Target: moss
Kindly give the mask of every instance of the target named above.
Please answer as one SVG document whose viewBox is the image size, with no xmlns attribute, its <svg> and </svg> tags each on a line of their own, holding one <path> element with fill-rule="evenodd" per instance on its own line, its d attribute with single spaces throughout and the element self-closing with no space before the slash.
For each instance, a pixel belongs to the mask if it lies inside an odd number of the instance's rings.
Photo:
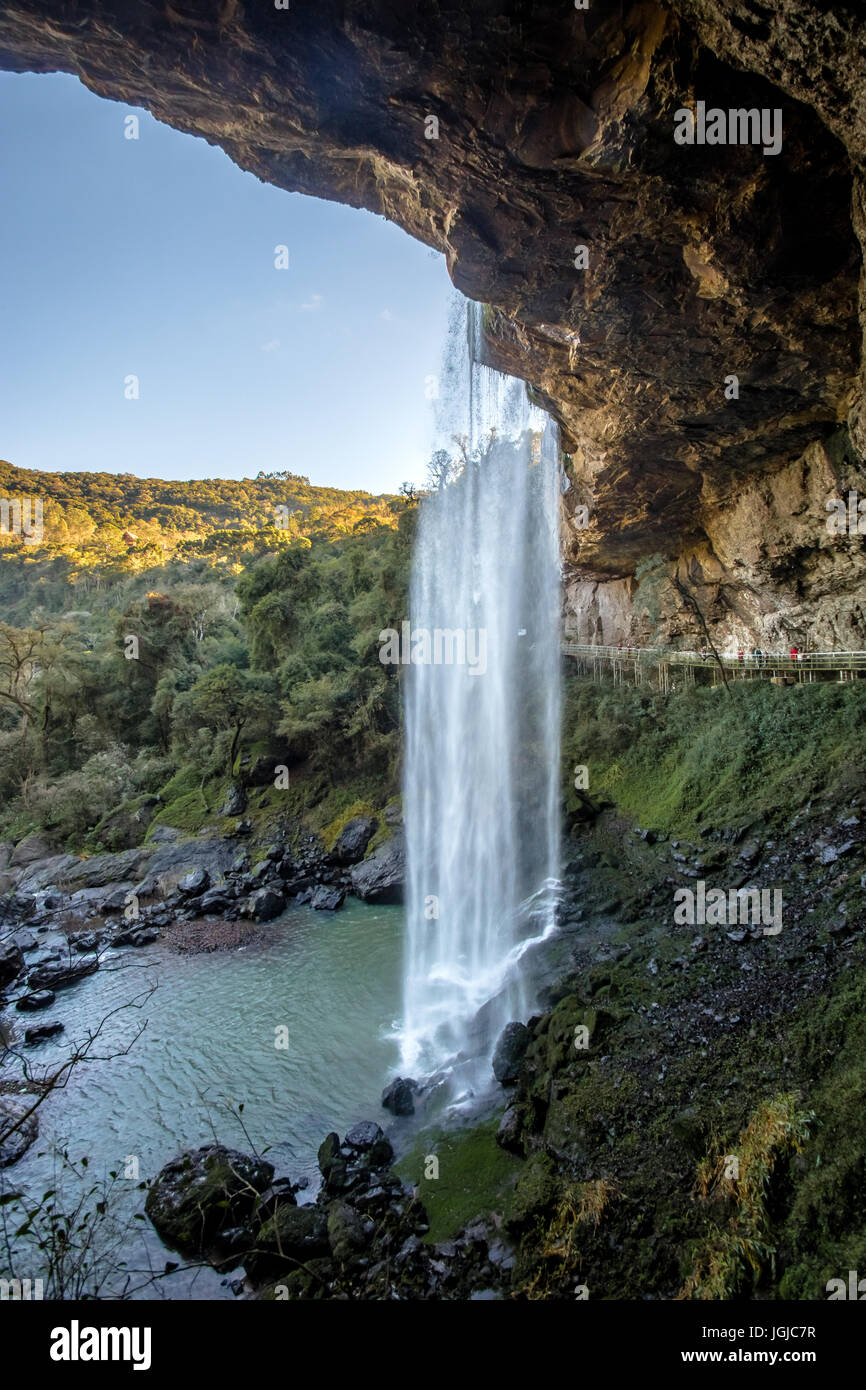
<svg viewBox="0 0 866 1390">
<path fill-rule="evenodd" d="M 377 821 L 377 825 L 381 829 L 378 813 L 370 803 L 360 800 L 355 800 L 338 814 L 330 823 L 321 830 L 320 834 L 326 849 L 329 853 L 333 849 L 343 830 L 350 821 L 361 816 L 372 818 Z"/>
<path fill-rule="evenodd" d="M 535 1153 L 528 1159 L 506 1208 L 505 1224 L 511 1232 L 519 1232 L 532 1220 L 544 1214 L 553 1204 L 557 1196 L 558 1188 L 556 1173 L 552 1160 L 544 1153 Z"/>
<path fill-rule="evenodd" d="M 495 1142 L 498 1119 L 470 1129 L 447 1133 L 437 1129 L 420 1135 L 413 1148 L 395 1167 L 395 1171 L 406 1181 L 416 1184 L 420 1200 L 427 1211 L 430 1229 L 426 1238 L 428 1242 L 439 1242 L 455 1236 L 469 1221 L 504 1210 L 509 1195 L 524 1168 L 522 1161 L 502 1150 Z M 426 1177 L 427 1159 L 431 1156 L 438 1158 L 438 1177 Z"/>
<path fill-rule="evenodd" d="M 577 808 L 569 772 L 576 762 L 590 767 L 590 794 L 603 793 L 646 827 L 693 836 L 709 820 L 728 825 L 746 810 L 773 823 L 788 821 L 792 810 L 820 794 L 841 801 L 857 790 L 858 772 L 866 754 L 866 682 L 824 683 L 776 687 L 767 682 L 733 682 L 730 692 L 699 686 L 670 700 L 637 687 L 614 687 L 581 679 L 567 681 L 564 751 L 568 808 Z"/>
</svg>

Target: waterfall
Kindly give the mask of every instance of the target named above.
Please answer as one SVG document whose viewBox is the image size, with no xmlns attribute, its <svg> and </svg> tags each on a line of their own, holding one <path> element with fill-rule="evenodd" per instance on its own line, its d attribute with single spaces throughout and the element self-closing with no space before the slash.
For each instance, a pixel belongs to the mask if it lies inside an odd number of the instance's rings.
<svg viewBox="0 0 866 1390">
<path fill-rule="evenodd" d="M 525 384 L 480 364 L 480 307 L 461 299 L 452 327 L 442 382 L 439 463 L 452 459 L 437 490 L 422 503 L 413 559 L 409 621 L 413 658 L 406 671 L 404 805 L 407 840 L 407 941 L 402 1032 L 402 1066 L 408 1074 L 427 1075 L 474 1060 L 486 1077 L 495 1040 L 507 1021 L 526 1017 L 529 1007 L 522 955 L 553 930 L 559 865 L 560 573 L 558 538 L 558 443 L 554 423 L 528 401 Z"/>
</svg>

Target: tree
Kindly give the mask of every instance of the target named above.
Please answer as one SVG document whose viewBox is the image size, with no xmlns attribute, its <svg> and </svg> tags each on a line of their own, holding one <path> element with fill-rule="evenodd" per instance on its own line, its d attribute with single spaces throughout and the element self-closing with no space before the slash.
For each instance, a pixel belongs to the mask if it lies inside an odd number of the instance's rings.
<svg viewBox="0 0 866 1390">
<path fill-rule="evenodd" d="M 200 677 L 189 691 L 180 693 L 174 701 L 173 722 L 177 732 L 189 739 L 201 726 L 215 733 L 226 731 L 231 734 L 227 774 L 232 777 L 243 730 L 249 726 L 264 722 L 272 709 L 272 700 L 269 695 L 267 678 L 241 670 L 231 664 L 223 664 L 213 668 Z"/>
</svg>

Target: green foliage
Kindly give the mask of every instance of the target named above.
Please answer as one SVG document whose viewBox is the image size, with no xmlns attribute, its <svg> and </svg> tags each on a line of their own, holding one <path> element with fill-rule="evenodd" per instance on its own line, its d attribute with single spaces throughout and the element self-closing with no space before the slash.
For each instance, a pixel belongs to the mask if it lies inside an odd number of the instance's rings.
<svg viewBox="0 0 866 1390">
<path fill-rule="evenodd" d="M 173 483 L 113 475 L 33 473 L 0 462 L 0 495 L 44 500 L 42 543 L 31 547 L 16 535 L 0 539 L 0 785 L 0 834 L 16 836 L 41 826 L 70 849 L 138 842 L 149 819 L 135 798 L 163 790 L 154 821 L 194 830 L 218 813 L 228 778 L 242 775 L 253 748 L 298 766 L 307 790 L 291 798 L 309 812 L 313 796 L 329 798 L 332 783 L 341 780 L 378 786 L 377 801 L 394 792 L 399 714 L 397 680 L 378 663 L 378 632 L 405 617 L 408 565 L 414 514 L 407 500 L 312 487 L 307 479 L 287 472 L 250 479 Z M 256 792 L 262 818 L 278 809 Z"/>
<path fill-rule="evenodd" d="M 746 816 L 788 819 L 792 811 L 817 796 L 841 798 L 856 791 L 866 748 L 866 682 L 826 683 L 777 687 L 767 682 L 736 682 L 727 694 L 723 688 L 698 687 L 666 697 L 635 687 L 615 687 L 574 679 L 567 688 L 564 750 L 567 770 L 579 763 L 589 766 L 589 794 L 603 794 L 644 825 L 658 830 L 693 833 L 710 822 L 721 825 Z"/>
</svg>

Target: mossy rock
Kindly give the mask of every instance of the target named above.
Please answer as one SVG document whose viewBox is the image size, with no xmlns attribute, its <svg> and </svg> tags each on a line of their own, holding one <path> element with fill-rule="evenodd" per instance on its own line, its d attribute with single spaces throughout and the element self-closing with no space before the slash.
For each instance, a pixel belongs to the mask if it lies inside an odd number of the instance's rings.
<svg viewBox="0 0 866 1390">
<path fill-rule="evenodd" d="M 261 1225 L 255 1238 L 253 1251 L 245 1260 L 246 1271 L 256 1280 L 273 1276 L 277 1270 L 293 1264 L 306 1263 L 309 1259 L 330 1253 L 327 1216 L 320 1207 L 309 1205 L 300 1207 L 284 1202 L 279 1204 L 273 1215 Z"/>
<path fill-rule="evenodd" d="M 546 1154 L 536 1153 L 528 1159 L 506 1210 L 505 1225 L 510 1232 L 518 1232 L 526 1228 L 550 1209 L 557 1197 L 558 1183 L 554 1164 Z"/>
<path fill-rule="evenodd" d="M 195 1151 L 184 1152 L 164 1167 L 148 1191 L 144 1209 L 163 1241 L 180 1252 L 204 1255 L 222 1231 L 246 1224 L 254 1214 L 259 1195 L 269 1187 L 274 1173 L 273 1166 L 267 1162 L 218 1145 L 206 1145 Z"/>
</svg>

